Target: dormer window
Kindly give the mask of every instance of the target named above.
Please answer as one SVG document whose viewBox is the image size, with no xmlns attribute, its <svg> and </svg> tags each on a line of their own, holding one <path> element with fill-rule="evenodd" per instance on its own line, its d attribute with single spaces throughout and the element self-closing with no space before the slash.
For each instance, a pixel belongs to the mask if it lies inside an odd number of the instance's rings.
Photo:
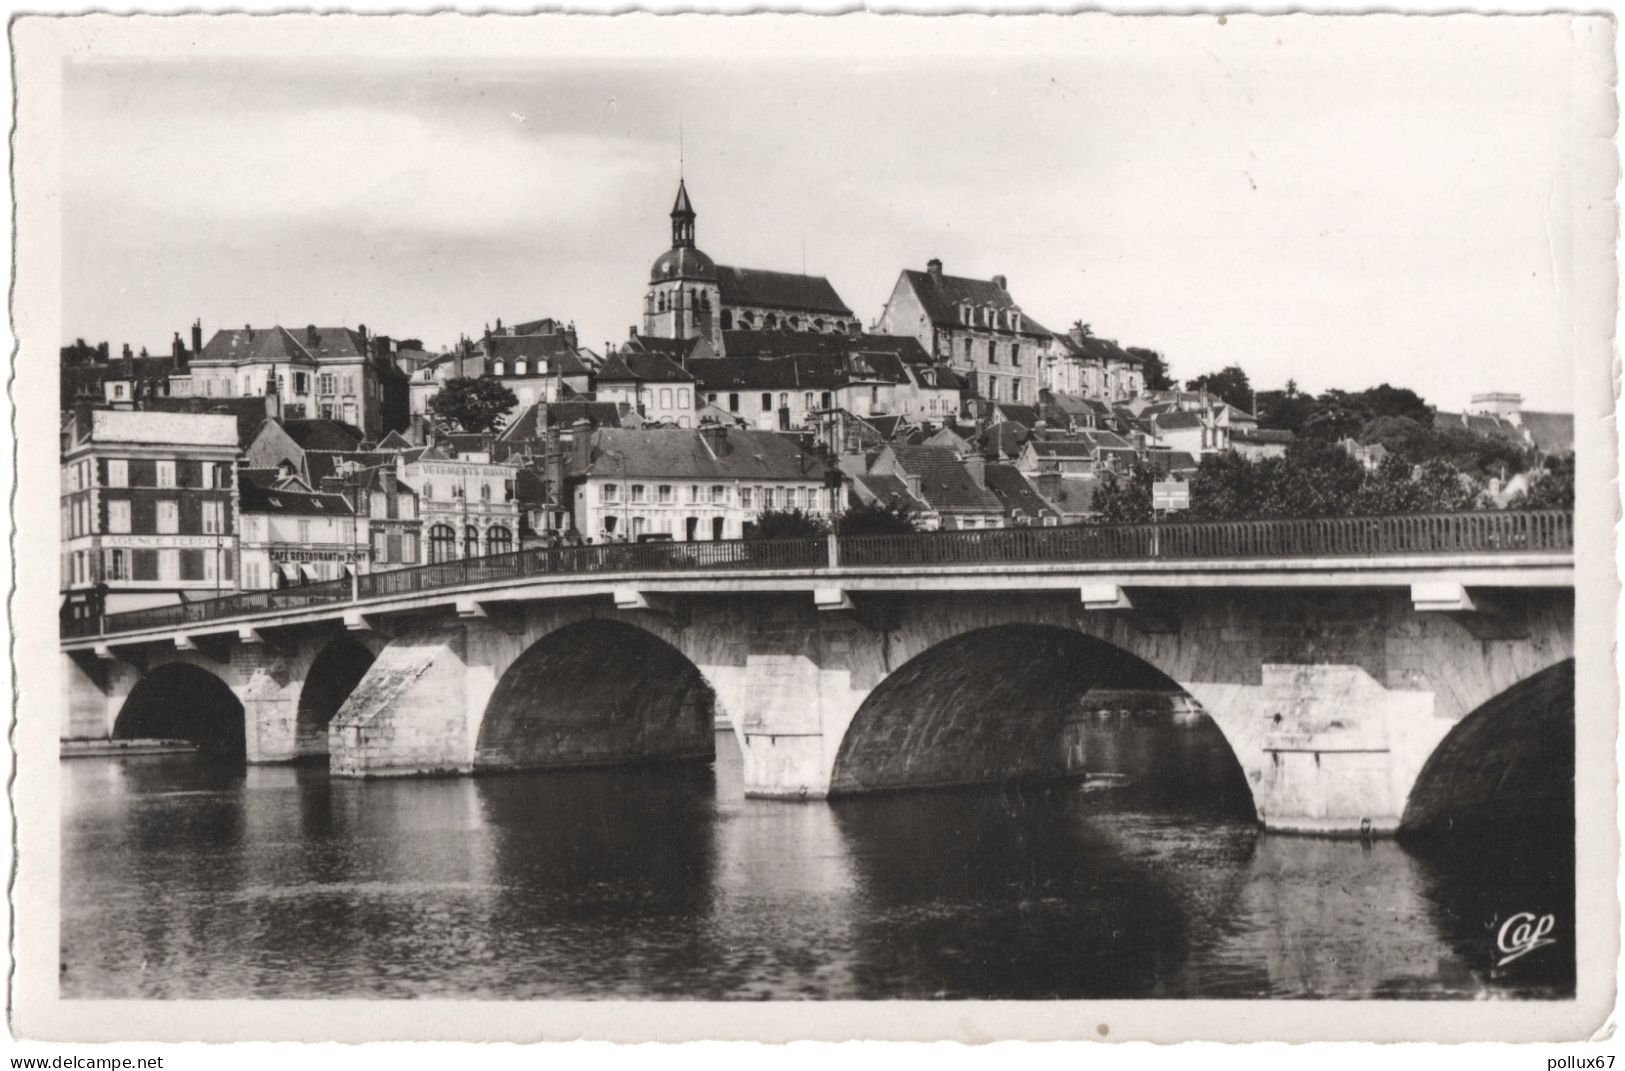
<svg viewBox="0 0 1625 1071">
<path fill-rule="evenodd" d="M 527 372 L 527 360 L 520 359 L 515 361 L 514 370 L 515 375 L 524 376 Z"/>
<path fill-rule="evenodd" d="M 498 360 L 493 363 L 493 371 L 496 376 L 503 376 L 505 373 L 505 362 Z"/>
</svg>

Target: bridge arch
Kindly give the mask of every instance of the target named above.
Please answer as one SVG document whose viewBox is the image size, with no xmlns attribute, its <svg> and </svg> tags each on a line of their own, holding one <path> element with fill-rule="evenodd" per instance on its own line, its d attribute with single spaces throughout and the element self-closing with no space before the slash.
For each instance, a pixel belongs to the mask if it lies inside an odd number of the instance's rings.
<svg viewBox="0 0 1625 1071">
<path fill-rule="evenodd" d="M 1575 758 L 1575 661 L 1570 657 L 1529 676 L 1486 702 L 1456 724 L 1432 751 L 1408 795 L 1400 825 L 1400 833 L 1416 837 L 1499 834 L 1509 830 L 1560 826 L 1573 821 Z"/>
<path fill-rule="evenodd" d="M 183 739 L 195 743 L 204 755 L 236 763 L 246 760 L 245 708 L 228 684 L 209 671 L 188 662 L 170 662 L 154 667 L 143 674 L 120 708 L 112 732 L 114 739 Z"/>
<path fill-rule="evenodd" d="M 1100 686 L 1183 692 L 1180 685 L 1145 659 L 1102 638 L 1056 624 L 1003 623 L 961 632 L 919 651 L 880 681 L 859 706 L 842 738 L 831 774 L 831 797 L 891 790 L 985 783 L 1057 776 L 1073 771 L 1067 756 L 1067 726 L 1077 716 L 1079 699 Z M 1204 730 L 1223 737 L 1233 769 L 1225 771 L 1238 799 L 1253 800 L 1234 743 L 1216 721 L 1206 720 Z"/>
<path fill-rule="evenodd" d="M 671 643 L 638 626 L 617 619 L 591 618 L 563 625 L 540 638 L 511 663 L 496 684 L 479 724 L 473 763 L 475 769 L 547 768 L 646 761 L 710 761 L 714 756 L 715 690 L 697 666 Z"/>
<path fill-rule="evenodd" d="M 328 755 L 328 725 L 376 659 L 377 640 L 365 640 L 348 633 L 332 638 L 316 655 L 305 674 L 297 705 L 295 733 L 295 757 L 302 758 Z"/>
</svg>

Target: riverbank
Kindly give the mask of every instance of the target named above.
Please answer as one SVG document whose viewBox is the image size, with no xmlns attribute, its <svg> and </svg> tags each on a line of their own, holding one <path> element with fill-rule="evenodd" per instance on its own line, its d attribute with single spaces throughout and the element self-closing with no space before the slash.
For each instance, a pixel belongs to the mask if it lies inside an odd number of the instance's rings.
<svg viewBox="0 0 1625 1071">
<path fill-rule="evenodd" d="M 186 740 L 155 739 L 68 738 L 60 740 L 60 757 L 65 759 L 137 755 L 185 754 L 197 751 L 196 745 Z"/>
</svg>

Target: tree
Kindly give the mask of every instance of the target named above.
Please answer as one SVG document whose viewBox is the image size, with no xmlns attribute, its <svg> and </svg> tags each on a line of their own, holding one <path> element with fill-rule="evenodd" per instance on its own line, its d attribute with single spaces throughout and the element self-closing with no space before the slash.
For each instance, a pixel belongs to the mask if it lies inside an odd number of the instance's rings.
<svg viewBox="0 0 1625 1071">
<path fill-rule="evenodd" d="M 1217 372 L 1205 374 L 1186 381 L 1187 389 L 1206 391 L 1217 396 L 1232 406 L 1247 412 L 1252 412 L 1255 402 L 1252 389 L 1246 373 L 1238 366 L 1230 365 Z"/>
<path fill-rule="evenodd" d="M 767 510 L 758 514 L 749 539 L 757 540 L 815 538 L 826 534 L 828 526 L 821 518 L 797 508 L 785 511 Z"/>
<path fill-rule="evenodd" d="M 1432 458 L 1416 464 L 1397 454 L 1390 454 L 1376 470 L 1368 475 L 1353 503 L 1353 512 L 1366 515 L 1408 512 L 1453 512 L 1472 508 L 1480 503 L 1484 490 L 1483 482 L 1441 458 Z"/>
<path fill-rule="evenodd" d="M 1312 411 L 1315 404 L 1314 397 L 1299 393 L 1294 382 L 1289 381 L 1286 391 L 1259 391 L 1255 393 L 1256 414 L 1261 428 L 1292 431 L 1297 434 Z"/>
<path fill-rule="evenodd" d="M 1154 519 L 1152 504 L 1152 485 L 1160 476 L 1158 470 L 1138 461 L 1125 476 L 1108 470 L 1095 490 L 1092 501 L 1096 522 L 1107 524 L 1126 524 L 1149 523 Z"/>
<path fill-rule="evenodd" d="M 1141 347 L 1128 347 L 1127 352 L 1141 360 L 1144 379 L 1144 389 L 1148 391 L 1163 391 L 1177 389 L 1177 381 L 1170 376 L 1165 359 L 1159 352 Z"/>
<path fill-rule="evenodd" d="M 1335 443 L 1347 438 L 1356 437 L 1373 417 L 1362 396 L 1339 390 L 1329 390 L 1315 399 L 1297 431 L 1300 437 L 1317 440 L 1324 443 Z"/>
<path fill-rule="evenodd" d="M 837 516 L 834 526 L 836 534 L 843 536 L 910 534 L 918 530 L 918 525 L 907 505 L 899 504 L 888 507 L 876 503 L 853 505 Z"/>
<path fill-rule="evenodd" d="M 1533 474 L 1529 490 L 1509 503 L 1509 508 L 1522 509 L 1573 509 L 1575 497 L 1575 455 L 1571 452 L 1560 457 L 1549 458 L 1538 474 Z"/>
<path fill-rule="evenodd" d="M 1431 426 L 1426 426 L 1409 417 L 1385 415 L 1370 420 L 1360 431 L 1358 438 L 1362 444 L 1380 444 L 1392 455 L 1397 455 L 1415 464 L 1438 455 L 1438 437 Z"/>
<path fill-rule="evenodd" d="M 1431 426 L 1434 413 L 1433 408 L 1411 389 L 1393 387 L 1386 383 L 1359 393 L 1359 397 L 1374 418 L 1389 417 L 1404 417 L 1425 426 Z"/>
<path fill-rule="evenodd" d="M 445 381 L 438 392 L 428 403 L 429 411 L 437 426 L 443 430 L 476 433 L 502 430 L 509 412 L 517 406 L 518 400 L 514 393 L 498 380 L 481 377 L 457 377 Z"/>
</svg>

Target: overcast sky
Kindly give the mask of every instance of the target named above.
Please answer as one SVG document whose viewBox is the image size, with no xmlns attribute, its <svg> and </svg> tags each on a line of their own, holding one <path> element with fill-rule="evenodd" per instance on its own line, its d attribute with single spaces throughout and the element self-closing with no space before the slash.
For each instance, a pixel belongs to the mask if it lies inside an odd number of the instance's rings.
<svg viewBox="0 0 1625 1071">
<path fill-rule="evenodd" d="M 1218 33 L 1170 35 L 1165 47 L 1100 47 L 1057 55 L 783 57 L 501 58 L 212 57 L 72 64 L 64 85 L 64 335 L 161 349 L 185 326 L 350 324 L 440 347 L 495 320 L 571 319 L 595 350 L 638 321 L 650 262 L 667 247 L 682 130 L 699 246 L 720 263 L 825 274 L 866 324 L 877 315 L 899 272 L 940 256 L 951 275 L 1008 275 L 1015 300 L 1053 330 L 1082 319 L 1108 338 L 1162 350 L 1179 378 L 1239 363 L 1262 390 L 1294 378 L 1305 390 L 1401 383 L 1450 408 L 1482 389 L 1522 390 L 1531 408 L 1572 409 L 1567 271 L 1572 200 L 1564 172 L 1573 139 L 1561 35 L 1476 33 L 1468 57 L 1443 21 L 1413 19 L 1382 48 L 1251 20 Z"/>
</svg>

